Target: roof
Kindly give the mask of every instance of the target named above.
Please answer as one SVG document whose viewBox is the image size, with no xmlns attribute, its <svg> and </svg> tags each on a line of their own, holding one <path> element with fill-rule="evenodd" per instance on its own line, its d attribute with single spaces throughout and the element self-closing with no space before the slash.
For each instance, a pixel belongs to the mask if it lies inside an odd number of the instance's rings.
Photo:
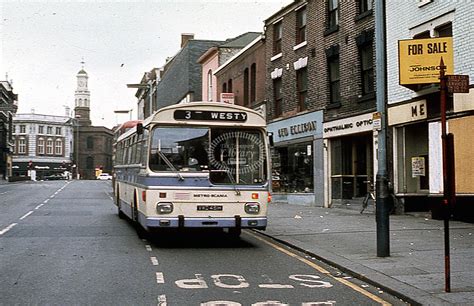
<svg viewBox="0 0 474 306">
<path fill-rule="evenodd" d="M 221 48 L 242 48 L 246 46 L 253 41 L 263 33 L 255 32 L 246 32 L 234 38 L 229 39 L 224 42 L 224 43 L 218 46 Z"/>
<path fill-rule="evenodd" d="M 78 76 L 79 74 L 86 75 L 87 75 L 87 72 L 83 69 L 82 69 L 78 72 Z"/>
</svg>

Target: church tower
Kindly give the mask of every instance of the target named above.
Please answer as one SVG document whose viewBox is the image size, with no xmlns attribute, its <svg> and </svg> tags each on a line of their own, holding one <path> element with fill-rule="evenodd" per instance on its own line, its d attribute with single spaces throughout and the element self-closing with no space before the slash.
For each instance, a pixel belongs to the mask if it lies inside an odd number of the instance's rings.
<svg viewBox="0 0 474 306">
<path fill-rule="evenodd" d="M 78 72 L 77 76 L 77 88 L 75 92 L 75 109 L 74 107 L 75 116 L 78 120 L 81 126 L 91 126 L 90 113 L 90 92 L 88 89 L 88 77 L 87 73 L 82 66 L 82 69 Z M 84 66 L 84 62 L 80 62 L 83 64 Z"/>
</svg>

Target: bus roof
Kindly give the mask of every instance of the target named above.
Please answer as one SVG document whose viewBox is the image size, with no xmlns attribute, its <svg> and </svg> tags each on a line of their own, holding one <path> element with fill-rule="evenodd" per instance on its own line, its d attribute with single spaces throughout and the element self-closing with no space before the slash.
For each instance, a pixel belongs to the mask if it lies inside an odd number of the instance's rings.
<svg viewBox="0 0 474 306">
<path fill-rule="evenodd" d="M 239 105 L 227 104 L 220 102 L 191 102 L 172 105 L 161 109 L 157 111 L 151 116 L 143 122 L 143 126 L 148 126 L 155 123 L 174 124 L 180 122 L 184 124 L 205 125 L 211 126 L 216 125 L 241 126 L 266 127 L 266 121 L 264 115 L 254 110 Z"/>
</svg>

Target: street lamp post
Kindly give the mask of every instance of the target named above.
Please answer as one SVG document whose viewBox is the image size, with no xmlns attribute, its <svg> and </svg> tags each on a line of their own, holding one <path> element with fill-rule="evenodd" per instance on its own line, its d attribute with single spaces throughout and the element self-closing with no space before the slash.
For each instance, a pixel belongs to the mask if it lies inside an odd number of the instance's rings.
<svg viewBox="0 0 474 306">
<path fill-rule="evenodd" d="M 152 108 L 153 100 L 153 90 L 152 92 L 153 87 L 151 83 L 142 83 L 138 84 L 127 84 L 127 88 L 146 89 L 148 89 L 149 93 L 149 115 L 153 114 L 152 113 L 153 107 Z"/>
</svg>

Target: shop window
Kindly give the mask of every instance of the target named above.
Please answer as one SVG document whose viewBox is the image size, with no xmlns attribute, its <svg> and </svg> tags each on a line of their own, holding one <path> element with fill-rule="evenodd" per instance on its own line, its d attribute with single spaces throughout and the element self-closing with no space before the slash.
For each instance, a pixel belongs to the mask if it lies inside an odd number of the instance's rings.
<svg viewBox="0 0 474 306">
<path fill-rule="evenodd" d="M 273 55 L 276 55 L 282 52 L 282 22 L 280 21 L 273 25 Z"/>
<path fill-rule="evenodd" d="M 307 109 L 306 103 L 307 101 L 307 69 L 305 66 L 304 68 L 300 68 L 296 73 L 297 81 L 297 95 L 298 107 L 298 111 L 302 111 Z"/>
<path fill-rule="evenodd" d="M 297 14 L 296 19 L 296 44 L 299 44 L 305 41 L 306 41 L 306 29 L 307 13 L 306 6 L 297 11 L 296 14 Z"/>
<path fill-rule="evenodd" d="M 273 84 L 274 104 L 274 116 L 277 117 L 281 115 L 282 113 L 282 80 L 281 78 L 277 78 L 273 80 Z"/>
<path fill-rule="evenodd" d="M 397 192 L 402 193 L 425 193 L 429 191 L 429 170 L 428 150 L 429 146 L 428 141 L 428 122 L 421 122 L 423 123 L 414 124 L 403 127 L 397 128 L 396 132 L 397 160 L 398 186 Z"/>
<path fill-rule="evenodd" d="M 299 144 L 291 145 L 284 147 L 275 147 L 272 154 L 272 184 L 274 192 L 291 193 L 310 193 L 314 192 L 313 175 L 313 152 L 314 152 L 312 143 L 308 142 Z"/>
<path fill-rule="evenodd" d="M 365 196 L 370 186 L 373 182 L 373 155 L 372 134 L 366 133 L 361 135 L 348 136 L 332 139 L 330 143 L 331 169 L 331 175 L 332 199 L 350 199 Z"/>
</svg>

